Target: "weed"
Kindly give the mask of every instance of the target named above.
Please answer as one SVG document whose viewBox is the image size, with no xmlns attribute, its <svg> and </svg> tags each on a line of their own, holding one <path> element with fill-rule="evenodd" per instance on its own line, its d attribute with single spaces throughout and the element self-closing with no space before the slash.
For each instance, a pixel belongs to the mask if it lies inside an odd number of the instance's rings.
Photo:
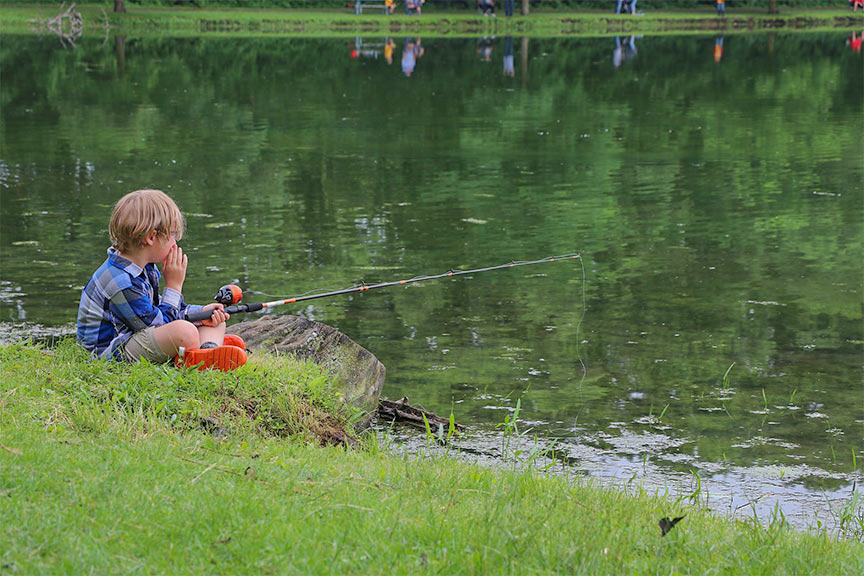
<svg viewBox="0 0 864 576">
<path fill-rule="evenodd" d="M 735 364 L 735 362 L 732 362 L 724 374 L 722 380 L 722 385 L 724 389 L 728 388 L 728 378 L 731 371 Z"/>
</svg>

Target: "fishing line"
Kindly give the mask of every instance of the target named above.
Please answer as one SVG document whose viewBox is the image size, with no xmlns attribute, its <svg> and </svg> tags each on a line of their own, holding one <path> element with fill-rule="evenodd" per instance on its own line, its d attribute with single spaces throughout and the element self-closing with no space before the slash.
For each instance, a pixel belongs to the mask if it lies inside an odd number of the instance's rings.
<svg viewBox="0 0 864 576">
<path fill-rule="evenodd" d="M 583 371 L 582 377 L 579 383 L 580 394 L 582 387 L 587 375 L 587 368 L 581 356 L 580 349 L 581 339 L 580 330 L 587 310 L 586 289 L 586 279 L 584 259 L 580 257 L 579 260 L 581 265 L 582 277 L 582 285 L 581 289 L 582 295 L 582 311 L 576 326 L 576 354 Z"/>
</svg>

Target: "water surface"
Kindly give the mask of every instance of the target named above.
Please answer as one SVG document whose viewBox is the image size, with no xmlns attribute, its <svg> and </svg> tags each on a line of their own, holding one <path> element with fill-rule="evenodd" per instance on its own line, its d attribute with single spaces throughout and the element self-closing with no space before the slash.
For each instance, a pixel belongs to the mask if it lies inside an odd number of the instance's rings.
<svg viewBox="0 0 864 576">
<path fill-rule="evenodd" d="M 298 313 L 335 326 L 376 354 L 389 369 L 385 395 L 410 399 L 474 428 L 464 447 L 491 459 L 501 455 L 496 426 L 521 403 L 520 426 L 558 444 L 570 467 L 600 477 L 642 477 L 653 487 L 700 477 L 735 508 L 755 501 L 763 512 L 778 502 L 803 525 L 825 520 L 849 497 L 864 464 L 862 372 L 862 215 L 862 61 L 840 34 L 566 39 L 262 39 L 84 38 L 73 51 L 49 37 L 7 36 L 0 47 L 0 219 L 0 334 L 66 329 L 73 323 L 81 287 L 104 258 L 111 205 L 124 193 L 142 187 L 161 187 L 174 197 L 188 217 L 186 299 L 204 303 L 225 282 L 239 283 L 252 301 L 480 266 L 578 251 L 582 259 L 282 307 L 273 313 Z"/>
</svg>

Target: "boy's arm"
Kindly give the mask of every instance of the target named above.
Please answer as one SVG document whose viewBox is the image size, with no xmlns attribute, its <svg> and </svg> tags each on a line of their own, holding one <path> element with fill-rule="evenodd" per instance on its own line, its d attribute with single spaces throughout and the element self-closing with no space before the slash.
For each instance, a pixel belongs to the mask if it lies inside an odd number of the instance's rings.
<svg viewBox="0 0 864 576">
<path fill-rule="evenodd" d="M 158 307 L 168 323 L 169 322 L 178 319 L 186 319 L 187 315 L 201 310 L 204 306 L 196 305 L 192 305 L 185 303 L 182 294 L 175 289 L 166 287 L 163 292 L 161 301 Z"/>
<path fill-rule="evenodd" d="M 154 306 L 147 291 L 133 283 L 110 296 L 109 310 L 117 323 L 121 323 L 133 332 L 137 332 L 151 326 L 158 327 L 170 321 L 159 307 Z"/>
</svg>

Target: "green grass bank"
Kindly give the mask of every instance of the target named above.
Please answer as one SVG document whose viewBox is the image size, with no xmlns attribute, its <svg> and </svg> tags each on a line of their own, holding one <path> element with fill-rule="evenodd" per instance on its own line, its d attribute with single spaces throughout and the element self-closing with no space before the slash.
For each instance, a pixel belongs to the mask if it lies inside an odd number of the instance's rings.
<svg viewBox="0 0 864 576">
<path fill-rule="evenodd" d="M 474 12 L 450 11 L 425 13 L 420 16 L 368 14 L 356 15 L 346 10 L 306 10 L 302 11 L 267 9 L 169 8 L 128 6 L 127 14 L 115 14 L 101 5 L 82 5 L 77 8 L 84 17 L 85 30 L 104 30 L 108 26 L 116 33 L 157 33 L 169 35 L 216 34 L 239 36 L 254 35 L 309 36 L 401 35 L 446 36 L 487 35 L 554 36 L 701 32 L 705 33 L 777 30 L 853 30 L 864 27 L 864 11 L 854 14 L 845 8 L 813 9 L 787 9 L 774 16 L 763 10 L 741 10 L 728 12 L 725 18 L 718 18 L 711 8 L 685 11 L 647 11 L 641 16 L 616 15 L 608 11 L 536 12 L 528 16 L 482 18 Z M 0 6 L 2 29 L 7 32 L 21 32 L 58 13 L 58 6 L 40 4 Z"/>
<path fill-rule="evenodd" d="M 864 569 L 864 547 L 861 543 L 793 531 L 778 518 L 767 527 L 715 517 L 702 509 L 648 495 L 629 495 L 595 486 L 587 479 L 550 477 L 534 470 L 491 470 L 438 457 L 396 455 L 373 436 L 363 437 L 357 449 L 322 444 L 317 426 L 320 418 L 350 431 L 351 414 L 330 391 L 326 374 L 314 365 L 259 358 L 231 374 L 188 372 L 142 364 L 130 367 L 89 361 L 77 347 L 65 344 L 50 352 L 28 345 L 0 348 L 0 525 L 0 573 L 343 574 L 803 574 L 860 574 Z M 666 537 L 660 537 L 659 518 L 687 515 Z"/>
</svg>

